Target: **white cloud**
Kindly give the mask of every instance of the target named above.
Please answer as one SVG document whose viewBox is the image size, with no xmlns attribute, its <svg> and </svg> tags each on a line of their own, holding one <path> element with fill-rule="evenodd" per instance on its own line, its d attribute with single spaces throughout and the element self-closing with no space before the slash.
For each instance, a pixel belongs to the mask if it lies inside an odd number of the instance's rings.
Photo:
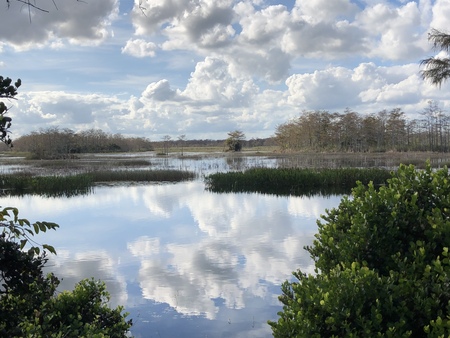
<svg viewBox="0 0 450 338">
<path fill-rule="evenodd" d="M 141 39 L 136 39 L 132 40 L 130 39 L 122 49 L 122 53 L 131 55 L 137 57 L 141 58 L 144 57 L 151 57 L 155 56 L 155 51 L 157 48 L 156 44 L 155 44 L 151 42 L 146 42 L 145 40 Z"/>
<path fill-rule="evenodd" d="M 449 1 L 445 0 L 436 0 L 434 5 L 432 8 L 432 20 L 430 24 L 431 27 L 435 29 L 441 30 L 445 32 L 448 32 L 448 19 L 450 16 L 450 5 Z"/>
<path fill-rule="evenodd" d="M 20 1 L 10 1 L 10 9 L 0 11 L 0 37 L 4 43 L 7 43 L 19 50 L 24 50 L 38 47 L 50 43 L 59 38 L 66 39 L 73 44 L 87 45 L 98 44 L 110 36 L 109 27 L 118 14 L 118 0 L 106 0 L 102 1 L 95 1 L 87 3 L 84 2 L 72 1 L 61 4 L 56 3 L 58 7 L 57 9 L 49 2 L 41 7 L 49 11 L 46 13 L 30 8 L 31 17 L 30 19 L 28 9 Z"/>
<path fill-rule="evenodd" d="M 320 0 L 290 2 L 223 0 L 136 0 L 119 14 L 117 0 L 107 0 L 99 2 L 74 2 L 48 13 L 34 13 L 30 25 L 27 12 L 20 11 L 16 3 L 5 13 L 0 13 L 1 59 L 2 71 L 7 75 L 19 74 L 27 85 L 23 86 L 13 127 L 16 135 L 48 126 L 56 126 L 78 130 L 95 127 L 107 131 L 158 139 L 165 135 L 187 134 L 189 138 L 224 138 L 230 129 L 243 129 L 249 137 L 267 137 L 273 134 L 277 126 L 305 109 L 324 109 L 340 111 L 348 107 L 360 112 L 370 112 L 402 106 L 409 115 L 423 108 L 423 103 L 430 99 L 438 100 L 443 107 L 450 105 L 445 93 L 446 84 L 439 90 L 422 81 L 419 76 L 419 61 L 433 52 L 426 38 L 430 27 L 442 28 L 449 6 L 447 1 L 364 1 L 357 3 L 347 0 L 326 1 Z M 82 43 L 102 43 L 98 46 L 80 47 Z M 79 45 L 67 47 L 67 41 Z"/>
</svg>

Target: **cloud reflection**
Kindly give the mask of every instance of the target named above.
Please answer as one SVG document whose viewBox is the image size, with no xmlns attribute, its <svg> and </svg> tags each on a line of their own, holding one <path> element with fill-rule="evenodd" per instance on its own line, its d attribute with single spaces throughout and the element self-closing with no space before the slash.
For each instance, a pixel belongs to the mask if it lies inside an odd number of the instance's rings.
<svg viewBox="0 0 450 338">
<path fill-rule="evenodd" d="M 62 276 L 60 284 L 58 288 L 59 291 L 68 290 L 72 290 L 77 282 L 85 278 L 91 278 L 104 281 L 111 296 L 111 305 L 115 306 L 127 303 L 128 295 L 126 289 L 127 285 L 125 277 L 119 273 L 117 269 L 118 263 L 106 251 L 97 251 L 77 253 L 72 255 L 67 251 L 58 251 L 58 256 L 50 256 L 49 261 L 47 265 L 49 270 L 55 273 L 58 277 Z"/>
<path fill-rule="evenodd" d="M 178 209 L 187 208 L 192 219 L 192 234 L 199 230 L 201 235 L 193 235 L 180 241 L 177 236 L 167 236 L 164 241 L 157 237 L 140 237 L 134 241 L 128 243 L 128 248 L 132 254 L 140 259 L 139 281 L 144 297 L 162 303 L 166 303 L 181 313 L 187 315 L 203 315 L 207 318 L 214 319 L 220 310 L 216 304 L 219 298 L 224 307 L 231 309 L 244 309 L 251 298 L 258 297 L 271 304 L 277 301 L 273 293 L 273 286 L 279 286 L 297 267 L 307 272 L 312 272 L 313 265 L 308 253 L 302 247 L 311 243 L 316 229 L 315 216 L 323 212 L 322 199 L 289 197 L 281 197 L 253 194 L 217 194 L 205 192 L 202 185 L 192 183 L 178 186 L 176 193 L 171 186 L 170 198 L 159 198 L 168 195 L 162 191 L 169 188 L 161 185 L 145 196 L 145 204 L 153 206 L 148 210 L 164 210 L 173 212 Z M 175 226 L 167 231 L 174 232 L 178 231 Z M 329 205 L 336 205 L 336 200 L 331 200 Z M 307 224 L 300 224 L 303 220 Z"/>
<path fill-rule="evenodd" d="M 5 198 L 2 204 L 16 206 L 21 210 L 21 216 L 32 220 L 50 220 L 62 225 L 57 231 L 40 234 L 38 240 L 55 246 L 59 256 L 52 257 L 51 267 L 63 280 L 60 289 L 71 289 L 79 279 L 93 277 L 106 281 L 113 303 L 126 305 L 126 309 L 134 314 L 136 332 L 145 332 L 149 329 L 168 330 L 167 337 L 191 329 L 194 335 L 219 332 L 233 336 L 258 337 L 270 336 L 270 330 L 265 321 L 275 318 L 280 306 L 277 298 L 280 293 L 280 283 L 292 277 L 291 272 L 298 268 L 311 273 L 314 265 L 303 247 L 311 243 L 317 228 L 316 219 L 325 209 L 338 205 L 340 197 L 281 197 L 258 194 L 217 194 L 206 191 L 202 181 L 180 183 L 105 187 L 97 187 L 92 195 L 58 199 L 51 199 L 34 196 L 21 198 Z"/>
</svg>

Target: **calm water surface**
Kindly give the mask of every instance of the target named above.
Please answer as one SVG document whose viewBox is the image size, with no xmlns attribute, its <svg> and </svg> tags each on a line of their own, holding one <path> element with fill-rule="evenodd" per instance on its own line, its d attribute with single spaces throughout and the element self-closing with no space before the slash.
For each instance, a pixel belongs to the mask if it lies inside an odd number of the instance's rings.
<svg viewBox="0 0 450 338">
<path fill-rule="evenodd" d="M 37 241 L 54 245 L 58 253 L 49 263 L 50 269 L 63 279 L 59 289 L 71 289 L 76 282 L 84 278 L 94 277 L 106 281 L 114 305 L 123 304 L 133 320 L 132 334 L 136 337 L 271 337 L 271 331 L 266 320 L 275 320 L 281 307 L 277 298 L 280 293 L 280 284 L 291 276 L 292 270 L 300 268 L 304 271 L 312 271 L 312 263 L 303 246 L 310 244 L 317 229 L 316 220 L 324 210 L 338 205 L 341 197 L 280 197 L 257 194 L 217 194 L 206 191 L 201 180 L 183 183 L 139 185 L 123 187 L 109 186 L 96 187 L 91 195 L 68 198 L 48 198 L 33 196 L 2 198 L 2 206 L 17 206 L 23 217 L 33 221 L 44 220 L 60 223 L 60 229 L 38 236 Z"/>
</svg>

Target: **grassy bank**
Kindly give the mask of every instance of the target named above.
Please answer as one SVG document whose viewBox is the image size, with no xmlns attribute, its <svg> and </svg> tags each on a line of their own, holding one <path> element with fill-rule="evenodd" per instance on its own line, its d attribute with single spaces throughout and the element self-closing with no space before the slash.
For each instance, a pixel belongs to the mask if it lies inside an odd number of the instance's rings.
<svg viewBox="0 0 450 338">
<path fill-rule="evenodd" d="M 301 169 L 289 168 L 283 169 L 261 168 L 256 168 L 241 172 L 218 173 L 210 175 L 205 179 L 207 189 L 214 192 L 255 192 L 282 195 L 301 195 L 324 194 L 341 194 L 350 193 L 351 189 L 356 186 L 356 181 L 361 181 L 364 185 L 372 181 L 375 185 L 384 184 L 387 179 L 391 177 L 389 170 L 375 168 L 361 169 L 353 168 L 331 169 Z"/>
<path fill-rule="evenodd" d="M 94 185 L 98 183 L 111 182 L 178 182 L 193 179 L 195 174 L 187 171 L 167 170 L 123 170 L 119 171 L 95 171 L 81 174 L 61 176 L 63 175 L 37 176 L 27 173 L 5 174 L 0 175 L 0 188 L 3 194 L 13 195 L 36 194 L 55 197 L 64 196 L 68 197 L 70 196 L 89 193 Z"/>
</svg>

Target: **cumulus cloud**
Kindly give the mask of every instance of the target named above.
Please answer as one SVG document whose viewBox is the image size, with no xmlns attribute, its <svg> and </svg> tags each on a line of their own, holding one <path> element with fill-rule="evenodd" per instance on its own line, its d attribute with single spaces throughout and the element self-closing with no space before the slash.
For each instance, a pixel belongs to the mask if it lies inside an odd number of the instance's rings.
<svg viewBox="0 0 450 338">
<path fill-rule="evenodd" d="M 444 84 L 441 91 L 420 79 L 418 64 L 409 64 L 398 66 L 378 66 L 372 62 L 360 64 L 353 68 L 331 66 L 322 70 L 294 74 L 287 78 L 285 88 L 262 90 L 251 79 L 222 58 L 207 58 L 197 64 L 185 88 L 176 88 L 166 79 L 149 83 L 139 96 L 119 97 L 96 94 L 71 94 L 64 92 L 25 92 L 15 104 L 20 112 L 14 120 L 14 132 L 20 135 L 39 128 L 54 127 L 69 128 L 75 131 L 98 128 L 108 132 L 142 136 L 157 140 L 166 135 L 176 136 L 184 133 L 191 138 L 224 138 L 230 130 L 243 129 L 249 138 L 273 135 L 276 126 L 296 116 L 303 110 L 319 110 L 342 111 L 348 107 L 361 113 L 370 113 L 400 107 L 410 116 L 422 110 L 430 99 L 439 101 L 443 107 L 450 105 L 450 100 L 444 95 L 449 84 Z"/>
<path fill-rule="evenodd" d="M 130 39 L 122 49 L 122 53 L 131 55 L 137 57 L 141 58 L 146 57 L 151 57 L 155 56 L 155 51 L 157 48 L 156 44 L 155 44 L 151 42 L 146 42 L 145 40 L 141 39 Z"/>
<path fill-rule="evenodd" d="M 291 5 L 260 1 L 206 0 L 177 0 L 135 1 L 130 13 L 117 13 L 117 0 L 108 0 L 99 4 L 71 3 L 66 10 L 36 16 L 36 20 L 51 19 L 44 23 L 33 21 L 34 30 L 14 40 L 15 32 L 0 31 L 11 41 L 24 48 L 33 42 L 35 47 L 50 42 L 63 48 L 66 39 L 77 41 L 103 41 L 112 25 L 119 23 L 117 31 L 120 40 L 116 45 L 109 40 L 102 54 L 102 69 L 90 64 L 91 59 L 73 71 L 67 82 L 76 77 L 128 92 L 119 95 L 83 93 L 70 94 L 66 91 L 36 91 L 25 93 L 17 104 L 23 113 L 14 121 L 18 134 L 44 126 L 57 126 L 79 130 L 90 127 L 131 135 L 144 136 L 159 139 L 163 136 L 185 134 L 190 138 L 224 138 L 229 130 L 243 129 L 249 137 L 268 137 L 274 133 L 276 126 L 299 114 L 303 110 L 323 109 L 341 111 L 348 107 L 360 112 L 374 112 L 401 106 L 409 115 L 420 111 L 428 99 L 438 100 L 444 108 L 450 104 L 444 93 L 445 85 L 440 92 L 420 79 L 418 61 L 432 50 L 426 36 L 431 24 L 441 27 L 448 5 L 446 1 L 430 1 L 393 3 L 388 1 L 363 1 L 357 5 L 350 0 L 297 2 Z M 135 65 L 128 60 L 123 69 L 114 69 L 117 78 L 97 79 L 108 72 L 107 64 L 124 54 L 139 58 L 133 74 L 127 70 Z M 45 63 L 45 70 L 54 62 L 61 74 L 66 66 L 60 58 L 55 57 Z M 123 23 L 130 19 L 134 29 L 134 38 L 124 33 Z M 86 15 L 81 22 L 84 27 L 78 27 L 77 15 Z M 76 9 L 72 18 L 67 18 L 72 7 Z M 2 60 L 8 68 L 13 62 Z M 87 4 L 92 13 L 84 12 Z M 61 81 L 56 88 L 65 88 Z M 79 87 L 89 88 L 89 82 Z"/>
<path fill-rule="evenodd" d="M 225 61 L 218 58 L 211 58 L 207 57 L 204 62 L 199 62 L 191 76 L 188 84 L 182 95 L 188 97 L 192 100 L 198 100 L 207 101 L 216 104 L 244 106 L 251 100 L 257 89 L 250 77 L 236 76 L 238 74 L 231 74 L 229 66 Z"/>
<path fill-rule="evenodd" d="M 30 12 L 20 1 L 11 1 L 9 9 L 0 11 L 0 37 L 2 41 L 11 45 L 18 49 L 27 49 L 45 45 L 56 41 L 59 39 L 66 39 L 72 43 L 84 45 L 88 44 L 97 44 L 106 39 L 111 34 L 109 30 L 111 24 L 118 14 L 118 0 L 106 0 L 102 1 L 94 1 L 87 3 L 75 1 L 60 3 L 56 2 L 58 8 L 53 7 L 49 1 L 45 4 L 39 3 L 36 4 L 49 12 L 45 13 L 30 7 Z"/>
</svg>

